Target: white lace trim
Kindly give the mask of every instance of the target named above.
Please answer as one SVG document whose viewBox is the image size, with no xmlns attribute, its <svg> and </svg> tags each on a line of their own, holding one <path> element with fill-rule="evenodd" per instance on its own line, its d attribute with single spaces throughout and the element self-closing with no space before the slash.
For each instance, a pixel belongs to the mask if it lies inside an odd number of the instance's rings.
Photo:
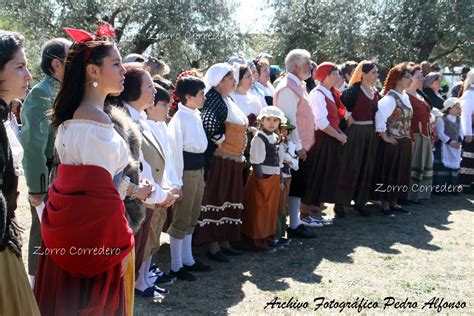
<svg viewBox="0 0 474 316">
<path fill-rule="evenodd" d="M 201 212 L 214 211 L 222 211 L 226 209 L 227 208 L 242 209 L 244 208 L 242 203 L 236 203 L 226 202 L 221 206 L 209 205 L 201 206 Z"/>
<path fill-rule="evenodd" d="M 127 190 L 130 184 L 130 179 L 128 176 L 124 176 L 121 181 L 118 188 L 118 191 L 122 200 L 124 200 L 126 196 Z"/>
<path fill-rule="evenodd" d="M 242 224 L 242 222 L 240 219 L 236 219 L 227 217 L 224 217 L 218 220 L 208 219 L 198 220 L 197 224 L 201 227 L 202 227 L 209 224 L 214 224 L 218 226 L 220 225 L 227 224 L 236 224 L 234 225 Z"/>
</svg>

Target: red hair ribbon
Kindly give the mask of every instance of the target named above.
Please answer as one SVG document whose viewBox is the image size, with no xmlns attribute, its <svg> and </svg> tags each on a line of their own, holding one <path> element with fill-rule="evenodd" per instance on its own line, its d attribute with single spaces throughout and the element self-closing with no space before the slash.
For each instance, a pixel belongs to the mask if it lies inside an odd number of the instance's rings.
<svg viewBox="0 0 474 316">
<path fill-rule="evenodd" d="M 82 30 L 65 27 L 64 30 L 73 40 L 75 42 L 81 44 L 91 41 L 93 41 L 100 37 L 108 37 L 115 38 L 115 30 L 109 23 L 104 23 L 99 26 L 94 36 L 86 31 Z M 89 59 L 92 51 L 90 47 L 85 51 L 84 58 L 84 65 Z"/>
</svg>

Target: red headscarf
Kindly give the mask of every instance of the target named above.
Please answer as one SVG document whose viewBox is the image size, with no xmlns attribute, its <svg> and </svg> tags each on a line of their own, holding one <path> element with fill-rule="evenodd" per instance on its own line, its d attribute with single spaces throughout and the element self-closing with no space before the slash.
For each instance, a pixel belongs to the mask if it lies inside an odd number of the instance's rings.
<svg viewBox="0 0 474 316">
<path fill-rule="evenodd" d="M 326 77 L 330 75 L 332 71 L 337 70 L 337 68 L 336 64 L 329 62 L 324 62 L 317 66 L 315 76 L 317 81 L 318 80 L 321 84 L 326 78 Z M 330 90 L 334 98 L 336 105 L 338 109 L 338 115 L 340 120 L 343 119 L 347 111 L 340 98 L 342 94 L 341 93 L 341 92 L 334 87 L 333 86 Z"/>
<path fill-rule="evenodd" d="M 315 79 L 321 82 L 323 82 L 326 78 L 327 76 L 331 74 L 331 72 L 337 69 L 337 67 L 334 63 L 328 62 L 324 62 L 317 66 L 317 68 L 315 74 Z"/>
</svg>

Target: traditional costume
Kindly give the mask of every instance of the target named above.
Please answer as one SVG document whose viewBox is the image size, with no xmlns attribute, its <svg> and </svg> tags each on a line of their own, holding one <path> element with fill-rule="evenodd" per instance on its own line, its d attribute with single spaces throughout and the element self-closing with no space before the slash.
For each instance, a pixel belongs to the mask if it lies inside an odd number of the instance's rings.
<svg viewBox="0 0 474 316">
<path fill-rule="evenodd" d="M 433 137 L 430 122 L 430 115 L 431 107 L 418 92 L 414 95 L 407 92 L 411 104 L 413 109 L 413 115 L 411 121 L 412 155 L 410 182 L 408 197 L 410 201 L 416 202 L 421 199 L 429 199 L 431 196 L 431 190 L 428 188 L 431 186 L 433 178 L 433 154 L 432 141 Z"/>
<path fill-rule="evenodd" d="M 394 203 L 399 199 L 407 199 L 408 190 L 400 189 L 396 189 L 404 186 L 408 187 L 410 182 L 411 158 L 412 147 L 410 134 L 411 130 L 411 120 L 413 113 L 409 98 L 405 93 L 401 94 L 391 89 L 378 103 L 378 110 L 376 114 L 376 130 L 378 133 L 383 132 L 397 140 L 397 145 L 381 141 L 378 150 L 375 166 L 376 174 L 374 184 L 377 186 L 373 193 L 375 199 Z"/>
<path fill-rule="evenodd" d="M 112 124 L 105 124 L 87 120 L 71 119 L 60 125 L 56 136 L 55 145 L 61 164 L 58 168 L 57 176 L 49 192 L 49 197 L 43 213 L 41 225 L 44 244 L 41 250 L 43 254 L 39 257 L 35 284 L 35 293 L 42 315 L 100 315 L 125 314 L 124 285 L 121 275 L 122 261 L 132 251 L 134 244 L 133 234 L 126 220 L 123 200 L 126 190 L 124 186 L 123 171 L 128 163 L 128 150 L 125 142 L 114 129 Z"/>
<path fill-rule="evenodd" d="M 49 185 L 49 173 L 52 168 L 54 153 L 54 142 L 55 128 L 51 127 L 49 123 L 50 118 L 47 112 L 51 109 L 54 102 L 59 84 L 55 79 L 49 76 L 45 76 L 43 80 L 33 87 L 25 99 L 21 112 L 22 129 L 20 138 L 24 151 L 23 165 L 25 170 L 25 178 L 29 194 L 42 194 L 46 195 Z M 41 239 L 40 224 L 36 207 L 30 205 L 31 217 L 32 218 L 29 236 L 28 253 L 28 274 L 34 277 L 38 256 L 33 253 L 41 244 Z"/>
<path fill-rule="evenodd" d="M 465 190 L 470 190 L 474 193 L 474 140 L 468 143 L 465 140 L 462 145 L 462 158 L 459 175 L 459 182 Z M 461 100 L 462 104 L 461 123 L 464 135 L 474 137 L 474 84 L 471 84 L 463 93 Z"/>
<path fill-rule="evenodd" d="M 21 256 L 21 231 L 16 221 L 15 211 L 17 207 L 17 199 L 19 195 L 18 188 L 18 175 L 22 170 L 14 167 L 19 165 L 23 152 L 19 142 L 11 129 L 8 120 L 0 123 L 0 237 L 0 315 L 40 315 L 36 301 L 31 289 Z M 11 139 L 16 145 L 11 146 Z M 18 153 L 16 155 L 12 154 L 14 150 Z"/>
<path fill-rule="evenodd" d="M 301 201 L 308 205 L 319 206 L 322 202 L 336 203 L 336 189 L 338 184 L 337 173 L 339 169 L 342 150 L 342 145 L 337 139 L 326 134 L 323 130 L 329 126 L 341 133 L 340 124 L 349 114 L 340 99 L 340 93 L 337 89 L 333 87 L 329 90 L 320 84 L 309 95 L 312 110 L 314 118 L 315 134 L 315 142 L 308 153 L 308 158 L 309 162 L 306 176 L 308 180 L 308 186 L 304 196 Z M 331 63 L 321 63 L 316 71 L 316 79 L 323 83 L 326 78 L 337 66 Z"/>
<path fill-rule="evenodd" d="M 170 236 L 171 264 L 171 271 L 177 272 L 185 266 L 188 267 L 193 266 L 196 262 L 193 257 L 192 252 L 192 236 L 199 217 L 201 213 L 201 208 L 204 191 L 204 164 L 205 158 L 204 154 L 208 146 L 208 141 L 202 123 L 201 115 L 199 110 L 189 108 L 180 103 L 178 106 L 178 110 L 168 126 L 168 130 L 175 169 L 177 176 L 182 182 L 183 199 L 175 204 L 173 208 L 173 216 L 172 221 L 167 231 Z"/>
<path fill-rule="evenodd" d="M 342 92 L 341 100 L 353 117 L 354 122 L 346 131 L 348 137 L 347 142 L 342 149 L 342 156 L 339 171 L 337 193 L 336 199 L 340 204 L 349 205 L 354 200 L 357 210 L 363 213 L 363 207 L 368 200 L 371 188 L 378 140 L 374 123 L 378 100 L 378 92 L 373 88 L 369 96 L 361 87 L 360 81 L 353 84 Z"/>
<path fill-rule="evenodd" d="M 221 96 L 213 87 L 217 86 L 227 74 L 233 70 L 229 64 L 216 64 L 209 69 L 204 78 L 207 90 L 205 103 L 202 112 L 202 118 L 204 130 L 209 141 L 205 156 L 205 187 L 200 217 L 195 231 L 193 240 L 195 244 L 223 241 L 235 241 L 240 239 L 241 213 L 243 206 L 243 166 L 244 158 L 243 154 L 247 140 L 246 132 L 248 124 L 248 118 L 230 98 Z"/>
<path fill-rule="evenodd" d="M 273 243 L 273 236 L 275 232 L 280 194 L 280 168 L 281 160 L 279 154 L 278 144 L 279 138 L 277 134 L 261 129 L 254 137 L 251 142 L 250 155 L 250 163 L 252 164 L 253 170 L 245 187 L 244 210 L 242 213 L 242 246 L 254 250 L 260 251 L 268 250 Z M 282 111 L 273 106 L 268 106 L 261 111 L 258 117 L 260 121 L 267 117 L 274 117 L 279 118 L 281 123 L 286 123 L 286 119 Z"/>
</svg>

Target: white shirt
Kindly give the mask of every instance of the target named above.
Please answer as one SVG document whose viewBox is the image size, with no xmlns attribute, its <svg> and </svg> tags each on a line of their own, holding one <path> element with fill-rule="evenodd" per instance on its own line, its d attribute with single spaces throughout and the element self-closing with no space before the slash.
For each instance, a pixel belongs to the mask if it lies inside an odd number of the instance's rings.
<svg viewBox="0 0 474 316">
<path fill-rule="evenodd" d="M 388 119 L 392 114 L 396 106 L 395 98 L 387 94 L 383 98 L 379 100 L 378 105 L 378 110 L 376 113 L 375 120 L 376 128 L 376 132 L 385 132 L 387 129 L 386 124 Z M 403 104 L 408 108 L 412 108 L 409 99 L 408 95 L 404 92 L 401 94 L 396 91 L 392 89 L 391 91 L 397 94 L 400 98 Z"/>
<path fill-rule="evenodd" d="M 143 170 L 140 174 L 140 178 L 146 179 L 150 180 L 153 184 L 153 191 L 151 195 L 143 202 L 151 205 L 154 204 L 158 204 L 164 202 L 166 199 L 168 191 L 163 190 L 162 186 L 155 181 L 153 177 L 152 169 L 149 163 L 144 159 L 143 153 L 144 152 L 140 151 L 140 161 L 142 165 Z M 151 131 L 146 119 L 147 117 L 145 112 L 143 110 L 140 114 L 138 111 L 128 104 L 126 104 L 128 110 L 133 121 L 137 122 L 145 131 Z"/>
<path fill-rule="evenodd" d="M 181 178 L 178 177 L 176 173 L 174 159 L 172 152 L 171 146 L 168 135 L 168 128 L 165 122 L 156 122 L 151 120 L 147 120 L 153 134 L 163 147 L 165 158 L 165 165 L 164 174 L 162 182 L 162 187 L 172 188 L 173 187 L 178 188 L 182 188 L 182 183 Z"/>
<path fill-rule="evenodd" d="M 24 174 L 24 171 L 22 163 L 24 152 L 23 148 L 18 138 L 20 136 L 14 126 L 18 127 L 15 117 L 11 115 L 11 118 L 6 120 L 4 124 L 9 142 L 11 151 L 12 152 L 13 166 L 15 171 L 15 175 L 20 176 Z"/>
<path fill-rule="evenodd" d="M 465 91 L 461 99 L 462 103 L 461 124 L 464 135 L 469 136 L 474 136 L 474 131 L 472 127 L 472 116 L 474 113 L 474 83 L 469 90 Z"/>
<path fill-rule="evenodd" d="M 191 109 L 179 103 L 178 106 L 178 110 L 171 120 L 168 126 L 168 133 L 172 151 L 176 173 L 178 178 L 182 181 L 184 166 L 183 151 L 194 153 L 203 153 L 206 151 L 208 144 L 207 138 L 203 126 L 200 111 L 196 109 Z"/>
<path fill-rule="evenodd" d="M 278 95 L 278 107 L 282 110 L 286 117 L 292 124 L 296 125 L 296 115 L 298 103 L 300 98 L 290 88 L 286 87 L 281 90 Z M 297 128 L 290 133 L 289 138 L 292 142 L 296 144 L 296 151 L 301 150 L 303 147 L 298 132 Z M 306 91 L 306 83 L 291 73 L 287 73 L 288 80 L 293 80 L 301 87 L 302 91 Z"/>
<path fill-rule="evenodd" d="M 253 114 L 256 116 L 258 116 L 262 108 L 262 106 L 258 98 L 254 95 L 248 92 L 247 94 L 240 94 L 236 92 L 231 93 L 232 98 L 237 105 L 243 112 L 246 116 L 250 116 L 248 115 Z"/>
<path fill-rule="evenodd" d="M 228 110 L 226 121 L 236 124 L 247 126 L 248 126 L 248 119 L 246 115 L 244 113 L 235 103 L 232 99 L 225 97 L 223 98 L 227 106 Z"/>
<path fill-rule="evenodd" d="M 297 155 L 296 154 L 295 149 L 296 147 L 294 143 L 289 140 L 286 142 L 287 143 L 283 142 L 279 145 L 279 156 L 281 160 L 281 167 L 283 167 L 284 160 L 289 161 L 289 164 L 290 168 L 296 171 L 299 169 L 299 160 Z M 291 177 L 291 173 L 288 174 L 284 172 L 282 172 L 282 174 L 283 178 L 287 178 Z"/>
<path fill-rule="evenodd" d="M 264 91 L 262 90 L 257 90 L 257 89 L 254 84 L 250 90 L 249 93 L 256 96 L 258 98 L 262 108 L 266 106 L 267 106 L 266 99 L 265 101 L 264 95 Z"/>
<path fill-rule="evenodd" d="M 317 87 L 310 92 L 309 96 L 311 107 L 312 112 L 314 117 L 315 130 L 323 130 L 330 125 L 328 118 L 327 104 L 325 96 L 335 103 L 334 97 L 330 91 L 322 85 L 318 85 Z"/>
<path fill-rule="evenodd" d="M 259 131 L 253 138 L 251 142 L 250 153 L 250 164 L 261 164 L 265 161 L 266 155 L 266 150 L 264 141 L 257 134 L 261 134 L 266 137 L 270 144 L 275 144 L 278 140 L 278 136 L 274 133 L 268 135 L 261 131 Z M 279 166 L 274 167 L 274 166 L 261 165 L 262 173 L 271 175 L 276 174 L 280 174 L 280 166 L 282 162 L 282 157 L 279 156 Z M 277 150 L 278 154 L 281 153 Z"/>
<path fill-rule="evenodd" d="M 441 149 L 441 160 L 444 166 L 448 168 L 455 169 L 459 169 L 461 160 L 461 154 L 462 148 L 455 148 L 451 147 L 451 145 L 446 143 L 450 140 L 450 137 L 445 134 L 445 126 L 443 118 L 439 118 L 436 122 L 436 129 L 437 137 L 441 140 L 442 144 Z M 454 123 L 457 117 L 449 114 L 446 117 L 448 120 Z M 463 138 L 462 129 L 461 127 L 460 134 L 461 138 Z M 458 139 L 453 139 L 452 142 L 458 142 Z"/>
<path fill-rule="evenodd" d="M 59 126 L 55 141 L 55 146 L 61 163 L 68 165 L 92 165 L 101 167 L 107 170 L 110 174 L 112 178 L 117 174 L 123 171 L 128 164 L 129 157 L 127 145 L 124 140 L 115 130 L 112 124 L 106 124 L 90 120 L 78 119 L 72 119 L 64 122 Z"/>
<path fill-rule="evenodd" d="M 268 81 L 266 85 L 264 85 L 261 83 L 257 81 L 258 82 L 255 82 L 256 87 L 262 90 L 265 94 L 265 96 L 271 96 L 272 98 L 275 88 L 272 86 L 270 81 Z"/>
</svg>

